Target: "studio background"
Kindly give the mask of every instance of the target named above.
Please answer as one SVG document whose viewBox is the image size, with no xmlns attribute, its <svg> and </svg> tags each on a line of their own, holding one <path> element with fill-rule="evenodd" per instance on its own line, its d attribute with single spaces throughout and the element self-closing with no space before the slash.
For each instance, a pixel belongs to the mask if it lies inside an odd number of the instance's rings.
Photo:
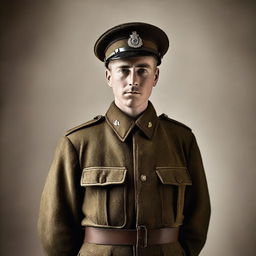
<svg viewBox="0 0 256 256">
<path fill-rule="evenodd" d="M 153 91 L 151 99 L 158 114 L 165 113 L 191 127 L 197 138 L 203 158 L 209 186 L 212 208 L 212 213 L 207 243 L 201 254 L 203 256 L 251 256 L 255 255 L 256 219 L 255 180 L 256 125 L 255 114 L 255 64 L 256 50 L 255 17 L 256 9 L 253 1 L 218 0 L 214 1 L 135 0 L 123 1 L 112 0 L 104 1 L 81 0 L 37 1 L 1 1 L 0 25 L 1 31 L 0 52 L 1 114 L 0 137 L 1 146 L 0 207 L 1 224 L 0 235 L 0 254 L 5 256 L 14 255 L 43 255 L 37 234 L 36 226 L 40 197 L 58 139 L 70 128 L 91 119 L 98 114 L 104 115 L 113 98 L 111 89 L 106 84 L 104 74 L 104 65 L 94 56 L 93 47 L 96 39 L 107 29 L 120 23 L 135 21 L 147 22 L 157 25 L 166 32 L 170 40 L 170 47 L 160 67 L 160 79 Z"/>
</svg>

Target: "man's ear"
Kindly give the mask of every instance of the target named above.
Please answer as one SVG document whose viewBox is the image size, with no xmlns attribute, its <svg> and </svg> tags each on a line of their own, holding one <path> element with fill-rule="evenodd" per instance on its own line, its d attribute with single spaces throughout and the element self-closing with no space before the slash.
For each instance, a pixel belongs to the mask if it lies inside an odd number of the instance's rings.
<svg viewBox="0 0 256 256">
<path fill-rule="evenodd" d="M 110 87 L 112 87 L 111 82 L 111 73 L 110 69 L 106 68 L 105 74 L 107 82 Z"/>
<path fill-rule="evenodd" d="M 159 76 L 160 71 L 159 68 L 156 68 L 155 74 L 154 85 L 153 86 L 155 87 L 157 83 Z"/>
</svg>

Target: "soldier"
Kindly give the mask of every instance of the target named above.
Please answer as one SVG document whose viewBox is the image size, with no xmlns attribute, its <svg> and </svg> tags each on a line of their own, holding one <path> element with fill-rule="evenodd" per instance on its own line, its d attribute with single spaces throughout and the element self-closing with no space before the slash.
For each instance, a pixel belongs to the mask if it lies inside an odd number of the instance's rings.
<svg viewBox="0 0 256 256">
<path fill-rule="evenodd" d="M 165 256 L 198 255 L 205 244 L 210 216 L 210 202 L 205 174 L 198 146 L 195 137 L 190 128 L 164 114 L 157 116 L 154 106 L 149 100 L 152 90 L 156 86 L 159 76 L 159 65 L 169 46 L 168 37 L 159 27 L 144 23 L 126 23 L 114 27 L 105 32 L 97 41 L 94 48 L 96 56 L 105 63 L 107 84 L 113 89 L 114 99 L 104 117 L 100 115 L 89 121 L 68 131 L 60 140 L 43 190 L 38 225 L 40 237 L 46 254 L 50 256 L 142 256 Z"/>
</svg>

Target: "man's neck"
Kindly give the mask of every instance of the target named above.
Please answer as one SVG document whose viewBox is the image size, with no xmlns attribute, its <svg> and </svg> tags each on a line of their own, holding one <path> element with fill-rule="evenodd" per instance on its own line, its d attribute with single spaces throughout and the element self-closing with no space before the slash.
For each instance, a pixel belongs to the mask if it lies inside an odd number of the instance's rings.
<svg viewBox="0 0 256 256">
<path fill-rule="evenodd" d="M 119 102 L 115 100 L 115 105 L 123 112 L 129 116 L 134 118 L 138 116 L 143 112 L 145 111 L 148 105 L 148 101 L 147 103 L 136 108 L 134 108 L 122 105 L 118 103 Z"/>
</svg>

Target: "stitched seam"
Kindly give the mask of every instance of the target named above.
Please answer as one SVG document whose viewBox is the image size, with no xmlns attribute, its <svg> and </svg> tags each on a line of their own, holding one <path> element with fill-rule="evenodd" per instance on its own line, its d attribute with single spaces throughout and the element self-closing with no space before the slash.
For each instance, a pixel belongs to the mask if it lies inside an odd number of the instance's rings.
<svg viewBox="0 0 256 256">
<path fill-rule="evenodd" d="M 76 149 L 70 139 L 66 136 L 65 137 L 71 146 L 73 150 L 75 153 L 77 159 L 78 165 L 80 170 L 82 170 L 81 165 L 79 159 L 79 155 Z"/>
</svg>

